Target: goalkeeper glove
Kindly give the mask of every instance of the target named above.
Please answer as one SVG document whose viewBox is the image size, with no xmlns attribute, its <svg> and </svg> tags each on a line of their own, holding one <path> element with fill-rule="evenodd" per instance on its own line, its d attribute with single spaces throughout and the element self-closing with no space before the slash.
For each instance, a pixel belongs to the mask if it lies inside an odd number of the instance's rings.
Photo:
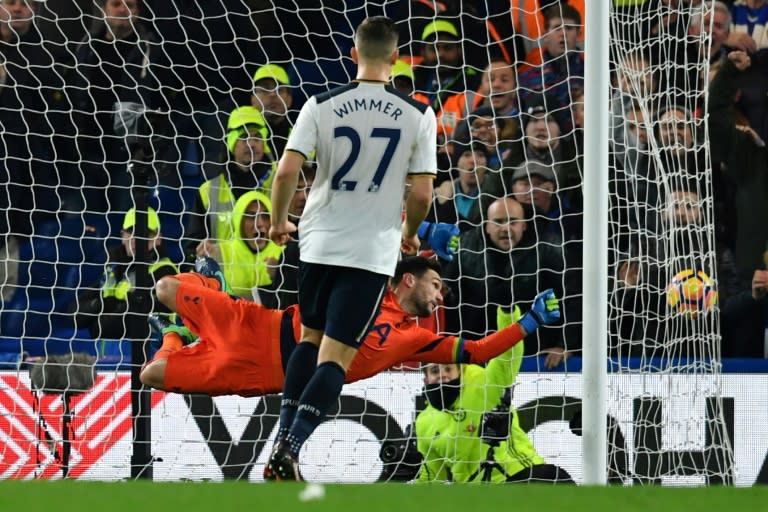
<svg viewBox="0 0 768 512">
<path fill-rule="evenodd" d="M 455 224 L 441 223 L 431 223 L 424 221 L 420 226 L 417 234 L 420 238 L 425 239 L 438 257 L 447 261 L 452 261 L 459 245 L 459 229 Z"/>
<path fill-rule="evenodd" d="M 551 288 L 540 293 L 535 297 L 534 302 L 530 310 L 522 316 L 518 323 L 522 326 L 527 335 L 533 333 L 538 327 L 555 323 L 561 316 L 558 300 Z"/>
</svg>

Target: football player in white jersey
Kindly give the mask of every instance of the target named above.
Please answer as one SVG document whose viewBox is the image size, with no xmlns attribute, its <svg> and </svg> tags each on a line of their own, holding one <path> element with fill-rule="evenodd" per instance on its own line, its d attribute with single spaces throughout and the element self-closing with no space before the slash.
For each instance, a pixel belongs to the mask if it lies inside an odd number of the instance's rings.
<svg viewBox="0 0 768 512">
<path fill-rule="evenodd" d="M 393 21 L 381 16 L 366 18 L 356 30 L 352 59 L 358 66 L 356 81 L 310 98 L 302 108 L 278 166 L 272 189 L 271 239 L 283 245 L 297 228 L 288 219 L 288 205 L 295 189 L 301 165 L 315 151 L 318 171 L 300 223 L 299 303 L 301 307 L 302 339 L 287 363 L 277 440 L 264 473 L 267 480 L 300 480 L 298 457 L 302 445 L 324 418 L 327 411 L 338 399 L 348 367 L 376 317 L 389 277 L 393 275 L 401 247 L 405 252 L 415 252 L 419 246 L 417 230 L 429 210 L 436 168 L 436 120 L 432 109 L 396 91 L 389 83 L 391 68 L 398 57 L 398 32 Z M 401 210 L 406 186 L 405 213 Z"/>
</svg>

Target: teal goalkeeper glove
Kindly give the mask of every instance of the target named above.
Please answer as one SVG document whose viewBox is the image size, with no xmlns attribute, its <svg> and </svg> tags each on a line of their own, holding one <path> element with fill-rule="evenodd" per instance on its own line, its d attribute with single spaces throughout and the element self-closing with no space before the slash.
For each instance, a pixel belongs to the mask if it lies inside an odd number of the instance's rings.
<svg viewBox="0 0 768 512">
<path fill-rule="evenodd" d="M 540 293 L 535 297 L 533 305 L 529 311 L 522 316 L 518 323 L 522 326 L 528 336 L 541 326 L 553 324 L 561 318 L 558 300 L 551 288 Z"/>
<path fill-rule="evenodd" d="M 424 221 L 420 226 L 417 234 L 420 238 L 425 239 L 438 257 L 447 261 L 452 261 L 459 245 L 459 229 L 455 224 L 441 223 L 431 223 Z"/>
</svg>

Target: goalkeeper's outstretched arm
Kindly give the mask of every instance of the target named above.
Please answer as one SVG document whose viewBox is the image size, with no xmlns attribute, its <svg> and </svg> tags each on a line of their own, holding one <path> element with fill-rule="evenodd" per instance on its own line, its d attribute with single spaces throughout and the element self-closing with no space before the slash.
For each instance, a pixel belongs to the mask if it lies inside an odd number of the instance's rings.
<svg viewBox="0 0 768 512">
<path fill-rule="evenodd" d="M 439 338 L 427 344 L 415 354 L 415 360 L 422 362 L 446 364 L 454 363 L 461 364 L 483 364 L 505 352 L 543 325 L 551 325 L 560 319 L 559 303 L 551 289 L 537 295 L 531 309 L 517 321 L 481 339 L 472 341 L 465 340 L 461 337 L 447 337 Z"/>
</svg>

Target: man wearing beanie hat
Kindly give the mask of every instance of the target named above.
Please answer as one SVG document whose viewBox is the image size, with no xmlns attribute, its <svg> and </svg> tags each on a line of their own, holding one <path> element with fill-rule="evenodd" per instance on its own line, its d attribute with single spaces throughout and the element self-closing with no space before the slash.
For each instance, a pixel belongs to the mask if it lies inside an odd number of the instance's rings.
<svg viewBox="0 0 768 512">
<path fill-rule="evenodd" d="M 275 162 L 272 157 L 273 153 L 266 142 L 267 128 L 262 114 L 253 106 L 244 106 L 234 109 L 230 115 L 227 126 L 226 144 L 229 157 L 225 163 L 212 165 L 206 168 L 206 174 L 213 177 L 201 185 L 189 222 L 188 240 L 185 244 L 185 253 L 188 260 L 193 261 L 198 252 L 198 245 L 205 240 L 204 246 L 232 238 L 233 234 L 231 216 L 235 202 L 244 193 L 255 190 L 268 191 L 271 186 Z M 203 255 L 209 255 L 213 249 L 203 247 Z"/>
<path fill-rule="evenodd" d="M 454 142 L 452 159 L 453 167 L 458 173 L 458 177 L 452 180 L 447 180 L 441 183 L 435 190 L 435 200 L 428 218 L 434 222 L 457 224 L 460 230 L 464 231 L 480 223 L 479 192 L 488 170 L 488 153 L 486 147 L 480 143 L 469 144 Z"/>
<path fill-rule="evenodd" d="M 542 236 L 546 235 L 561 240 L 570 240 L 581 237 L 580 204 L 573 205 L 566 194 L 560 193 L 563 187 L 560 178 L 559 170 L 556 165 L 533 160 L 527 160 L 519 165 L 507 170 L 505 188 L 509 192 L 523 205 L 529 215 L 535 217 L 536 232 Z"/>
<path fill-rule="evenodd" d="M 291 108 L 293 99 L 289 75 L 284 67 L 276 64 L 266 64 L 257 69 L 253 77 L 254 90 L 251 99 L 251 105 L 262 113 L 267 127 L 267 139 L 275 153 L 275 161 L 282 154 L 294 121 L 291 117 Z"/>
</svg>

